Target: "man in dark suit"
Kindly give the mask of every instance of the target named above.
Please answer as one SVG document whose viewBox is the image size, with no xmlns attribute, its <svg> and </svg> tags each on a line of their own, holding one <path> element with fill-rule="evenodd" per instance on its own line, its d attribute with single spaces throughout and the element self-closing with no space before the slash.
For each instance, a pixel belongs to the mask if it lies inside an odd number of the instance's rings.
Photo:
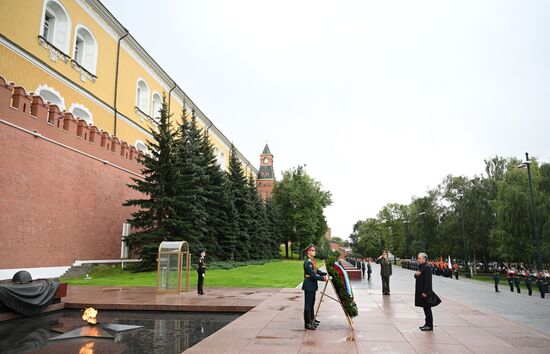
<svg viewBox="0 0 550 354">
<path fill-rule="evenodd" d="M 426 299 L 433 294 L 432 285 L 432 271 L 427 263 L 428 257 L 425 253 L 420 253 L 418 256 L 419 269 L 416 271 L 414 276 L 416 280 L 415 287 L 415 306 L 423 308 L 425 315 L 425 326 L 420 327 L 421 331 L 433 331 L 433 317 L 431 307 L 427 302 Z"/>
<path fill-rule="evenodd" d="M 311 244 L 302 251 L 307 254 L 306 255 L 303 266 L 304 274 L 304 279 L 302 289 L 305 295 L 304 320 L 305 329 L 310 330 L 315 330 L 319 323 L 314 317 L 314 308 L 316 291 L 318 290 L 318 286 L 317 281 L 327 281 L 327 274 L 317 269 L 315 258 L 316 250 L 314 245 Z"/>
<path fill-rule="evenodd" d="M 200 255 L 198 262 L 198 266 L 197 270 L 198 272 L 198 283 L 197 287 L 199 296 L 200 295 L 204 295 L 203 287 L 205 274 L 206 270 L 205 255 L 205 251 L 206 250 L 202 249 L 198 251 Z"/>
<path fill-rule="evenodd" d="M 380 268 L 380 273 L 382 281 L 382 289 L 383 295 L 390 295 L 390 289 L 389 280 L 392 273 L 392 266 L 391 262 L 388 258 L 387 252 L 384 250 L 381 255 L 376 261 L 377 264 L 380 264 L 381 270 Z"/>
</svg>

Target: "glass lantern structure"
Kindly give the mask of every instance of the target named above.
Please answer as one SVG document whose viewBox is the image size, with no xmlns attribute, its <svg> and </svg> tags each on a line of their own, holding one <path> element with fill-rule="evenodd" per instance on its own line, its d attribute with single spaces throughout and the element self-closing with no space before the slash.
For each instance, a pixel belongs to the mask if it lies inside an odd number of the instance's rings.
<svg viewBox="0 0 550 354">
<path fill-rule="evenodd" d="M 158 251 L 157 282 L 158 290 L 162 292 L 172 292 L 179 293 L 183 291 L 187 293 L 190 289 L 190 267 L 191 257 L 189 251 L 189 244 L 185 241 L 163 241 L 160 245 Z M 184 284 L 181 283 L 183 279 Z"/>
</svg>

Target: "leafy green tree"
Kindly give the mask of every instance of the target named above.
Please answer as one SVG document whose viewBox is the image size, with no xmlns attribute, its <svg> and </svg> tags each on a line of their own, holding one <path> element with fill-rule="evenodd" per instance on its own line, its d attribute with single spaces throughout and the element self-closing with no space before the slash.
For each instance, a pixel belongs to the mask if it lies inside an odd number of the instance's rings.
<svg viewBox="0 0 550 354">
<path fill-rule="evenodd" d="M 143 166 L 142 171 L 143 179 L 137 178 L 132 178 L 133 182 L 129 187 L 142 193 L 144 198 L 125 201 L 124 205 L 139 208 L 132 213 L 132 218 L 128 221 L 137 231 L 128 236 L 127 240 L 130 247 L 139 253 L 141 260 L 137 270 L 145 270 L 154 269 L 159 245 L 161 241 L 177 239 L 179 235 L 178 226 L 180 222 L 176 207 L 176 193 L 177 172 L 174 166 L 174 144 L 175 134 L 170 127 L 166 96 L 163 100 L 158 128 L 150 131 L 152 138 L 147 144 L 150 154 L 143 155 L 140 161 Z"/>
<path fill-rule="evenodd" d="M 283 180 L 278 182 L 275 187 L 273 193 L 273 200 L 278 211 L 279 221 L 279 230 L 288 255 L 288 246 L 291 241 L 297 251 L 301 251 L 308 243 L 317 243 L 325 234 L 328 228 L 325 217 L 323 212 L 325 208 L 331 204 L 331 193 L 323 190 L 321 184 L 312 178 L 307 174 L 302 166 L 283 172 Z"/>
</svg>

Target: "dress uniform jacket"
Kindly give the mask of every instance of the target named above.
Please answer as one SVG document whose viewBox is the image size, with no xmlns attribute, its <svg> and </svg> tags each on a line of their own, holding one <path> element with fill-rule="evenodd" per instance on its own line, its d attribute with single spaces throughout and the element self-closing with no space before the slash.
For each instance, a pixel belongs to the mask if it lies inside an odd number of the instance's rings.
<svg viewBox="0 0 550 354">
<path fill-rule="evenodd" d="M 380 264 L 380 275 L 383 276 L 391 276 L 392 274 L 392 265 L 390 260 L 382 258 L 383 259 L 378 259 L 377 258 L 376 263 Z"/>
<path fill-rule="evenodd" d="M 304 279 L 302 287 L 302 290 L 306 291 L 310 291 L 314 292 L 317 291 L 318 287 L 317 281 L 321 281 L 324 280 L 325 273 L 317 269 L 315 262 L 310 259 L 311 258 L 306 258 L 303 265 L 304 271 Z"/>
</svg>

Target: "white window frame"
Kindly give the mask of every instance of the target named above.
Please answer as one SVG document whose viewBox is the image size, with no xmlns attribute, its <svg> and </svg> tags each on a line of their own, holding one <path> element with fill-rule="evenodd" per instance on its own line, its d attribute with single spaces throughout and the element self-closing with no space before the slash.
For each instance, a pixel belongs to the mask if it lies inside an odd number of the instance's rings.
<svg viewBox="0 0 550 354">
<path fill-rule="evenodd" d="M 145 154 L 149 153 L 149 151 L 146 144 L 141 140 L 137 140 L 136 139 L 134 147 L 135 146 L 137 150 L 141 151 Z M 141 150 L 139 147 L 139 145 L 142 145 L 143 147 Z"/>
<path fill-rule="evenodd" d="M 85 118 L 80 116 L 80 118 L 85 120 L 88 123 L 86 124 L 92 125 L 94 124 L 93 117 L 92 113 L 91 112 L 88 108 L 81 104 L 77 103 L 74 103 L 70 106 L 69 111 L 74 114 L 73 115 L 76 119 L 77 115 L 74 113 L 75 109 L 79 109 L 85 112 L 89 117 L 88 119 Z"/>
<path fill-rule="evenodd" d="M 141 77 L 137 79 L 136 84 L 136 107 L 140 110 L 146 114 L 149 110 L 150 105 L 149 98 L 149 94 L 150 90 L 148 85 L 146 81 L 142 78 Z M 140 88 L 140 82 L 143 82 L 146 92 L 141 92 L 138 96 L 138 92 Z M 141 104 L 144 103 L 144 105 Z"/>
<path fill-rule="evenodd" d="M 38 33 L 43 37 L 50 43 L 60 50 L 65 54 L 69 52 L 71 33 L 72 26 L 71 25 L 71 18 L 68 12 L 61 2 L 57 0 L 44 0 L 41 14 L 41 18 L 40 25 Z M 57 5 L 63 11 L 66 18 L 65 31 L 63 43 L 61 45 L 56 38 L 56 33 L 61 29 L 60 25 L 61 25 L 60 20 L 55 12 L 56 11 L 48 11 L 54 19 L 53 27 L 50 23 L 50 27 L 49 32 L 51 34 L 49 39 L 44 36 L 44 31 L 45 17 L 48 6 L 51 3 Z"/>
<path fill-rule="evenodd" d="M 162 97 L 158 92 L 154 91 L 151 97 L 151 110 L 150 114 L 151 118 L 155 119 L 156 120 L 160 120 L 160 113 L 158 112 L 162 107 Z M 155 97 L 159 97 L 158 98 L 159 107 L 155 107 Z"/>
<path fill-rule="evenodd" d="M 50 102 L 57 105 L 61 111 L 65 110 L 65 102 L 63 96 L 54 88 L 45 84 L 41 85 L 40 84 L 34 92 L 38 95 L 42 97 L 45 103 L 49 102 L 42 95 L 42 91 L 48 91 L 59 99 L 59 102 Z"/>
<path fill-rule="evenodd" d="M 97 41 L 90 29 L 83 25 L 79 24 L 75 28 L 75 34 L 73 44 L 72 58 L 76 62 L 82 67 L 94 75 L 96 75 L 97 62 L 98 58 L 98 54 L 99 50 Z M 82 48 L 79 48 L 79 53 L 81 58 L 80 63 L 76 57 L 76 44 L 79 38 L 83 44 Z M 86 62 L 88 54 L 91 56 L 91 62 Z M 79 31 L 83 31 L 81 35 L 79 35 Z M 89 38 L 85 37 L 89 36 Z"/>
</svg>

